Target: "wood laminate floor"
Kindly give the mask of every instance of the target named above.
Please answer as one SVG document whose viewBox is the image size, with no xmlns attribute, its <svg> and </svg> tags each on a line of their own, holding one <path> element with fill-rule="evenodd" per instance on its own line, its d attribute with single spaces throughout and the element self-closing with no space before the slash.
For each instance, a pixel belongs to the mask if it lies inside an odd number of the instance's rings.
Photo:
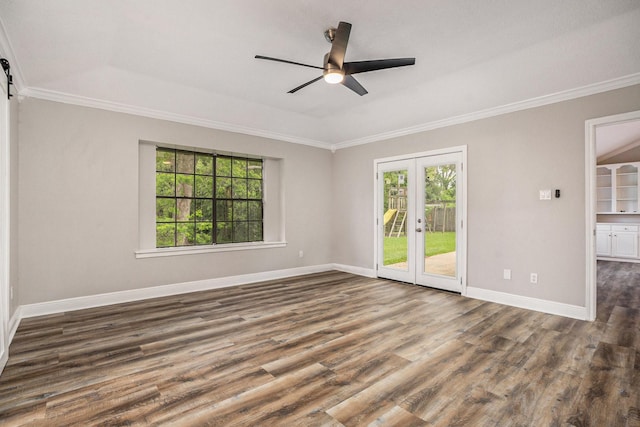
<svg viewBox="0 0 640 427">
<path fill-rule="evenodd" d="M 11 347 L 9 361 L 0 378 L 0 425 L 66 426 L 70 425 L 357 426 L 640 426 L 640 264 L 599 263 L 598 317 L 596 322 L 585 322 L 461 297 L 425 288 L 332 272 L 22 320 Z"/>
</svg>

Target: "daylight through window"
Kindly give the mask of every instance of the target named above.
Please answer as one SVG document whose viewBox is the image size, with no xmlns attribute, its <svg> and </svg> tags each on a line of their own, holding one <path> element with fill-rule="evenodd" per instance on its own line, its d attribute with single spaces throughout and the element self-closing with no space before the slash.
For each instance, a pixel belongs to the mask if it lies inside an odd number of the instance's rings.
<svg viewBox="0 0 640 427">
<path fill-rule="evenodd" d="M 156 248 L 263 241 L 263 161 L 259 159 L 246 158 L 188 151 L 163 148 L 156 149 Z"/>
</svg>

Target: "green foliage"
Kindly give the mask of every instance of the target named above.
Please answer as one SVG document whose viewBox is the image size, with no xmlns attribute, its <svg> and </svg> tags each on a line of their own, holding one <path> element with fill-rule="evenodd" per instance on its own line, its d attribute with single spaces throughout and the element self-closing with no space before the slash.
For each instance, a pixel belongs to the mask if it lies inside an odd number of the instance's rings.
<svg viewBox="0 0 640 427">
<path fill-rule="evenodd" d="M 243 221 L 233 221 L 233 242 L 244 242 L 248 241 L 248 223 Z"/>
<path fill-rule="evenodd" d="M 157 149 L 156 156 L 156 171 L 171 172 L 175 172 L 175 150 Z"/>
<path fill-rule="evenodd" d="M 237 199 L 247 199 L 247 180 L 243 179 L 238 179 L 234 178 L 232 181 L 232 198 Z"/>
<path fill-rule="evenodd" d="M 231 158 L 218 156 L 216 159 L 216 176 L 227 177 L 231 177 Z"/>
<path fill-rule="evenodd" d="M 233 236 L 232 232 L 233 228 L 232 226 L 232 222 L 216 222 L 216 239 L 217 243 L 229 243 L 233 242 Z"/>
<path fill-rule="evenodd" d="M 263 241 L 263 226 L 262 221 L 248 221 L 248 241 Z"/>
<path fill-rule="evenodd" d="M 233 217 L 234 221 L 246 221 L 248 218 L 248 202 L 243 200 L 241 201 L 233 201 Z"/>
<path fill-rule="evenodd" d="M 213 198 L 213 176 L 203 176 L 195 175 L 195 197 L 204 198 Z"/>
<path fill-rule="evenodd" d="M 456 201 L 456 164 L 448 164 L 446 165 L 440 165 L 426 168 L 425 173 L 425 193 L 426 203 L 436 203 L 444 201 Z"/>
<path fill-rule="evenodd" d="M 250 179 L 246 182 L 248 183 L 247 192 L 247 198 L 250 199 L 256 199 L 261 200 L 262 198 L 262 180 Z"/>
<path fill-rule="evenodd" d="M 156 224 L 156 247 L 170 247 L 175 246 L 175 223 L 166 223 L 168 224 L 161 223 Z"/>
<path fill-rule="evenodd" d="M 435 232 L 433 233 L 425 233 L 425 248 L 426 256 L 431 256 L 456 251 L 456 232 L 445 232 L 443 233 Z M 399 237 L 384 237 L 384 265 L 388 265 L 407 261 L 407 236 Z"/>
<path fill-rule="evenodd" d="M 263 169 L 262 171 L 263 164 L 261 160 L 256 160 L 250 159 L 248 162 L 248 177 L 254 179 L 262 179 L 262 175 Z"/>
<path fill-rule="evenodd" d="M 213 162 L 214 158 L 212 155 L 204 154 L 196 154 L 196 162 L 195 173 L 201 175 L 213 175 Z"/>
<path fill-rule="evenodd" d="M 216 198 L 225 198 L 232 199 L 231 184 L 231 178 L 225 178 L 218 177 L 216 180 Z"/>
<path fill-rule="evenodd" d="M 258 220 L 262 220 L 263 215 L 262 214 L 262 203 L 258 201 L 249 201 L 248 204 L 248 219 L 254 221 Z"/>
<path fill-rule="evenodd" d="M 213 243 L 213 226 L 211 222 L 207 222 L 203 223 L 196 223 L 196 245 L 209 245 Z"/>
<path fill-rule="evenodd" d="M 156 152 L 156 233 L 157 247 L 165 247 L 253 241 L 263 241 L 262 208 L 263 188 L 262 190 L 263 162 L 258 159 L 250 159 L 160 148 Z"/>
<path fill-rule="evenodd" d="M 175 221 L 175 212 L 176 208 L 175 203 L 175 199 L 171 198 L 167 199 L 161 198 L 156 198 L 156 222 L 171 222 Z"/>
<path fill-rule="evenodd" d="M 175 173 L 168 173 L 156 172 L 156 196 L 168 196 L 170 197 L 175 196 Z"/>
<path fill-rule="evenodd" d="M 232 177 L 245 178 L 247 177 L 247 171 L 248 163 L 247 159 L 233 158 L 232 161 Z"/>
</svg>

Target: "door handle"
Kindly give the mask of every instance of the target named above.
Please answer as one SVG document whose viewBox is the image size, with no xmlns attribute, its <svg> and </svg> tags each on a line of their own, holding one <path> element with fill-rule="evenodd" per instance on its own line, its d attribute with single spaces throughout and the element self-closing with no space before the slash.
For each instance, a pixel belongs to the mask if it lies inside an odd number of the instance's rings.
<svg viewBox="0 0 640 427">
<path fill-rule="evenodd" d="M 417 232 L 422 232 L 422 229 L 421 228 L 417 228 L 416 231 Z"/>
</svg>

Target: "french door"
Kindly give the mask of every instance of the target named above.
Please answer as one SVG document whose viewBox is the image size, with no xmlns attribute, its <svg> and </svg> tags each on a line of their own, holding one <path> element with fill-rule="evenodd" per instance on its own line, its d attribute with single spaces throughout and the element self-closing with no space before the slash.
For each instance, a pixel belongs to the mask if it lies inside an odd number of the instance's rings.
<svg viewBox="0 0 640 427">
<path fill-rule="evenodd" d="M 451 152 L 424 153 L 415 157 L 399 159 L 381 160 L 377 162 L 376 185 L 377 201 L 376 206 L 377 276 L 457 292 L 463 292 L 465 258 L 464 207 L 465 200 L 463 170 L 465 150 L 461 147 Z"/>
</svg>

